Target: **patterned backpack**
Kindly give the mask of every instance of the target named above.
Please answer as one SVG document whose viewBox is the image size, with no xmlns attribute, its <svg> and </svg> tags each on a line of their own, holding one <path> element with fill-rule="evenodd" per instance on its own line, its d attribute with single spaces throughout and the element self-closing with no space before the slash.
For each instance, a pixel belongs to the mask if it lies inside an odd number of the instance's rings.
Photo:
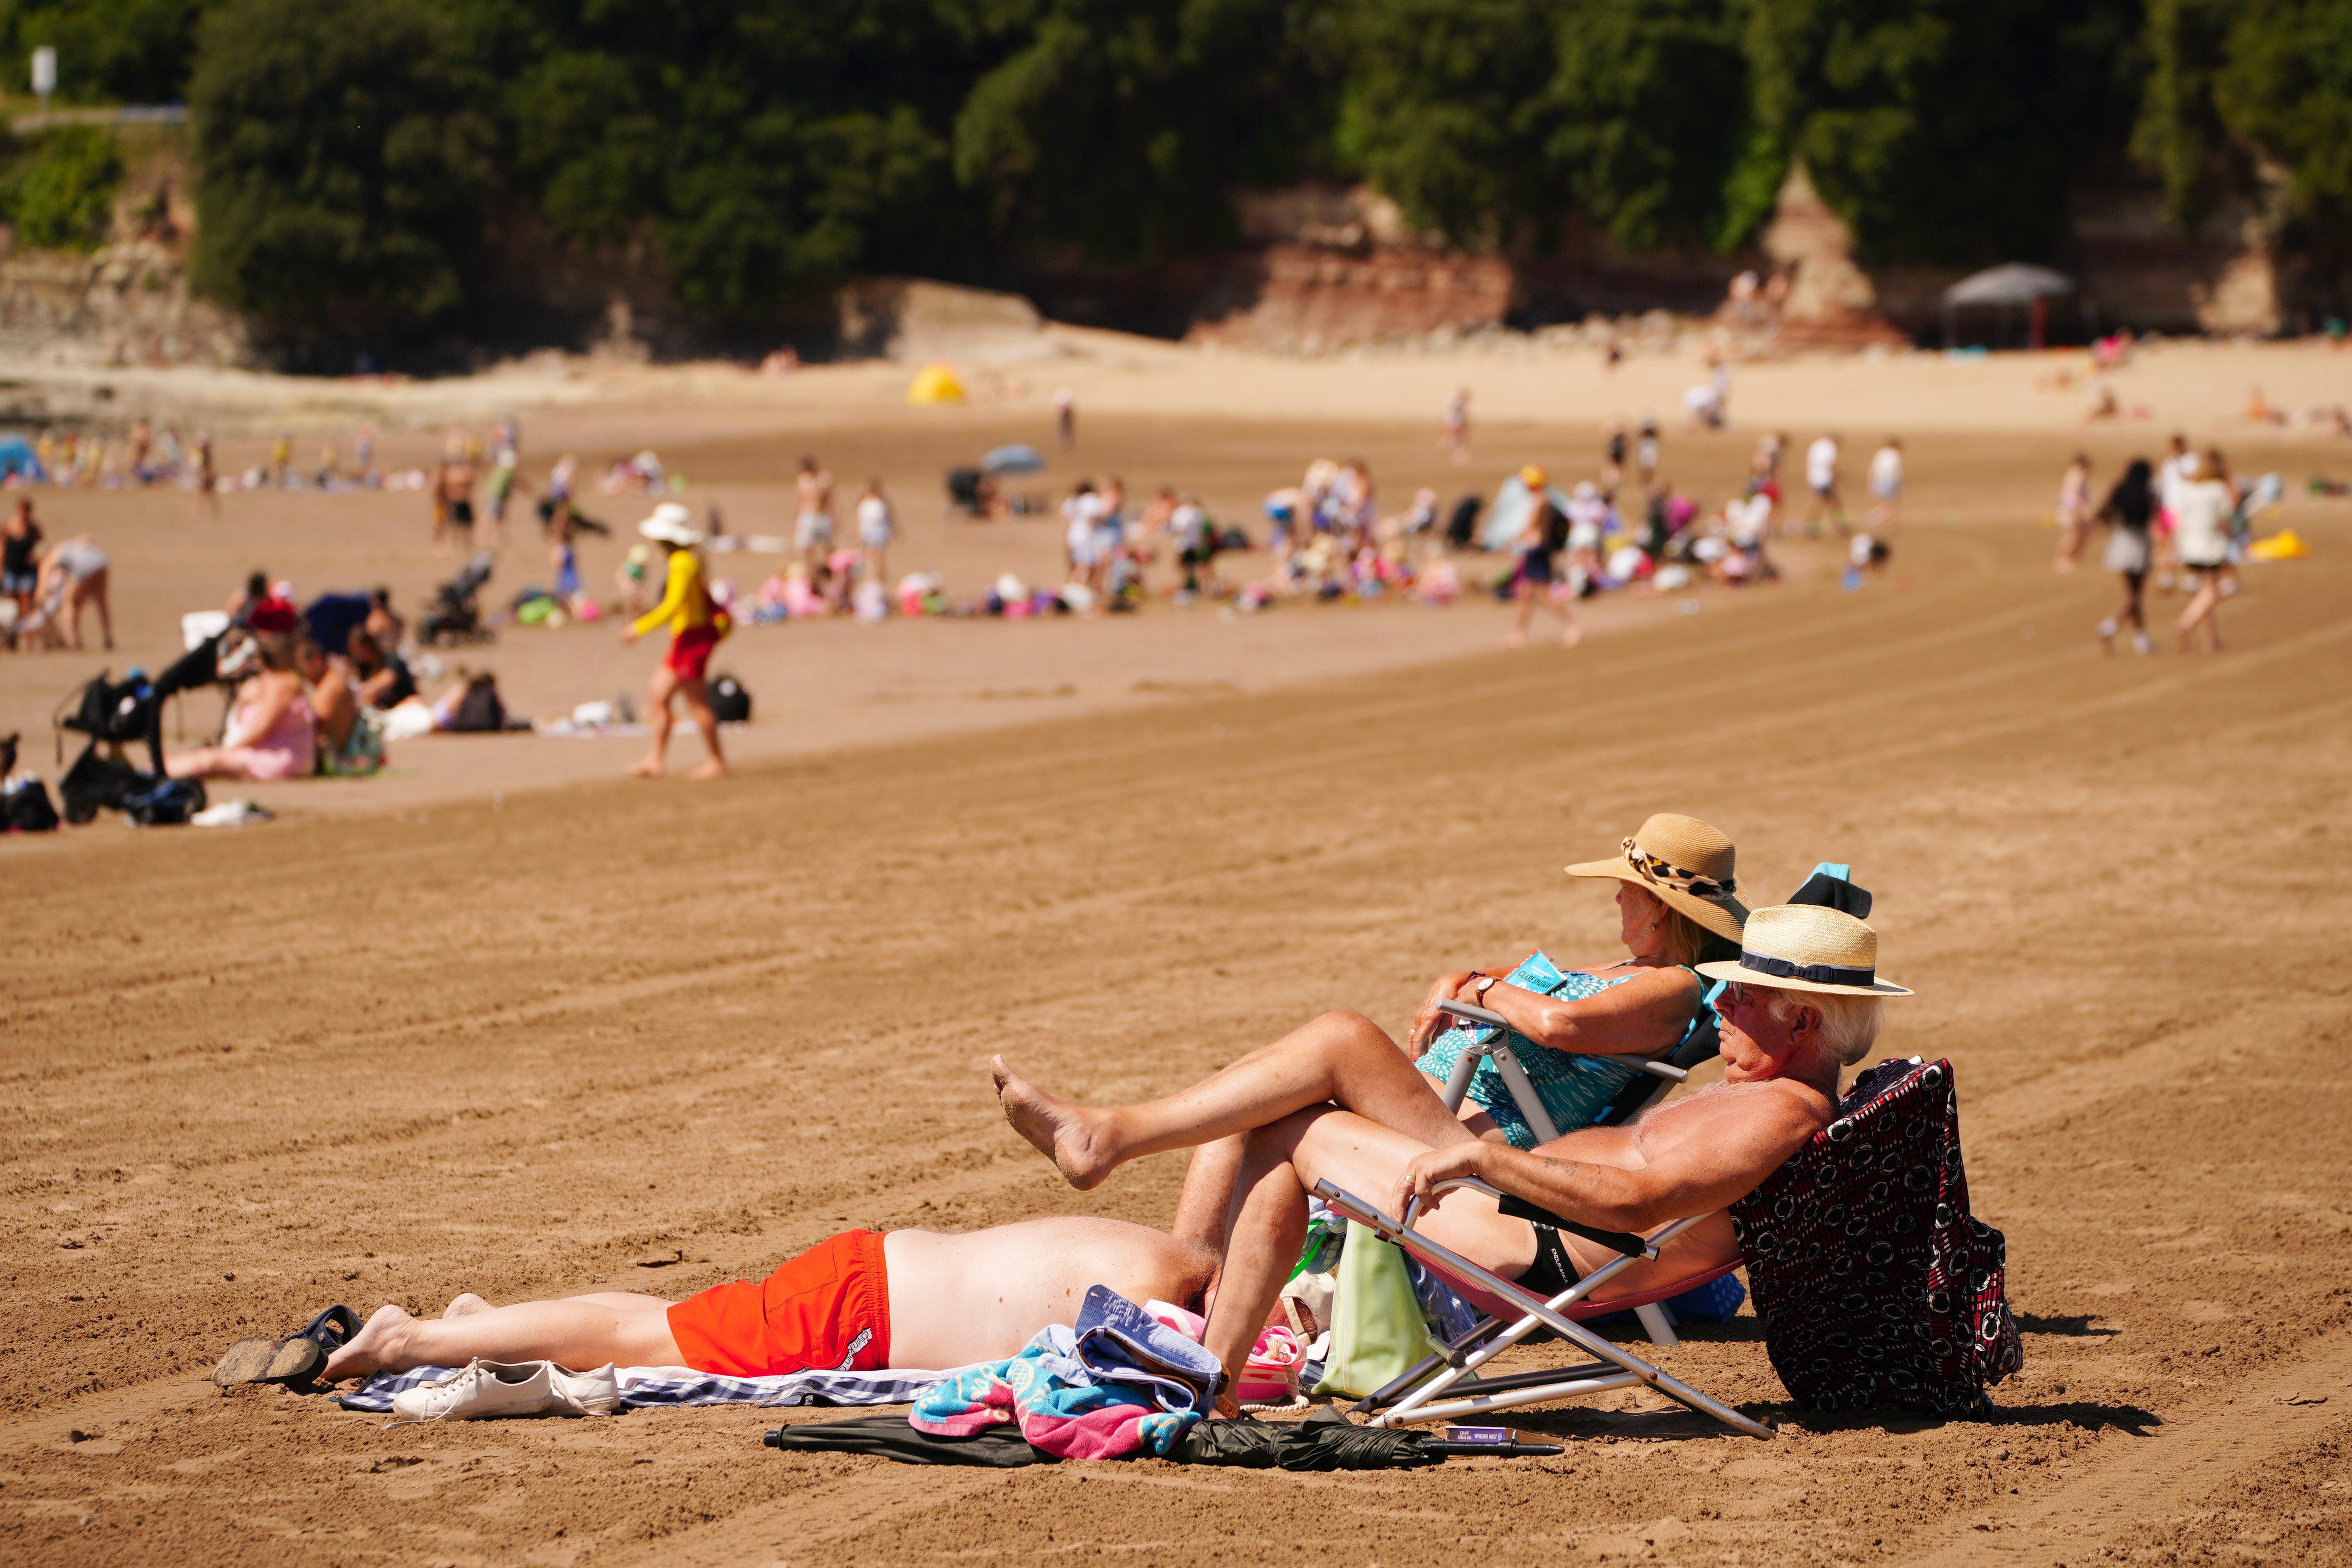
<svg viewBox="0 0 2352 1568">
<path fill-rule="evenodd" d="M 1839 1105 L 1839 1116 L 1730 1213 L 1773 1367 L 1801 1408 L 1823 1413 L 1891 1406 L 1948 1415 L 1980 1415 L 1990 1405 L 1984 1389 L 2022 1365 L 2021 1341 L 2005 1297 L 2005 1238 L 1969 1215 L 1951 1065 L 1914 1059 L 1886 1062 L 1863 1074 Z"/>
</svg>

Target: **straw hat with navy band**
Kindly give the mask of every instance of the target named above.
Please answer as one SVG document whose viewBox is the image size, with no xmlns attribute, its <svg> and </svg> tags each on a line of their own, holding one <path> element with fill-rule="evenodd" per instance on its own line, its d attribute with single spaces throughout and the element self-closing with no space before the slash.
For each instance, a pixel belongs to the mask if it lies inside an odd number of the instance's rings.
<svg viewBox="0 0 2352 1568">
<path fill-rule="evenodd" d="M 1759 909 L 1748 916 L 1739 960 L 1700 963 L 1696 971 L 1708 978 L 1792 991 L 1879 997 L 1911 995 L 1910 990 L 1876 977 L 1877 937 L 1873 928 L 1853 915 L 1815 904 L 1792 904 Z"/>
<path fill-rule="evenodd" d="M 1572 876 L 1616 879 L 1641 887 L 1711 931 L 1735 942 L 1740 940 L 1748 911 L 1737 897 L 1735 846 L 1718 831 L 1696 819 L 1674 814 L 1657 814 L 1646 820 L 1635 835 L 1623 840 L 1619 858 L 1569 866 L 1564 869 Z"/>
</svg>

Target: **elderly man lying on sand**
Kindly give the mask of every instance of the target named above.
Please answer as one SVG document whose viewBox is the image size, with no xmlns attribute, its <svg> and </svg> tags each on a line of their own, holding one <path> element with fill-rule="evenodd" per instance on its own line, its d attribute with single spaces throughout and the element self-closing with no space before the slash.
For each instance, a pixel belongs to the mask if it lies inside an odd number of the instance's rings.
<svg viewBox="0 0 2352 1568">
<path fill-rule="evenodd" d="M 418 1366 L 549 1360 L 563 1366 L 679 1365 L 735 1377 L 814 1369 L 949 1368 L 1012 1356 L 1045 1324 L 1071 1322 L 1087 1288 L 1099 1281 L 1135 1301 L 1156 1298 L 1209 1310 L 1207 1346 L 1230 1369 L 1244 1362 L 1304 1240 L 1306 1189 L 1321 1177 L 1396 1206 L 1452 1177 L 1472 1175 L 1595 1227 L 1643 1230 L 1688 1215 L 1716 1213 L 1756 1187 L 1832 1117 L 1841 1069 L 1862 1059 L 1876 1038 L 1880 997 L 1909 993 L 1875 979 L 1875 935 L 1864 922 L 1827 908 L 1790 906 L 1755 911 L 1741 959 L 1701 966 L 1731 984 L 1718 1001 L 1726 1081 L 1619 1128 L 1586 1128 L 1529 1152 L 1478 1139 L 1449 1116 L 1404 1132 L 1341 1109 L 1362 1087 L 1343 1079 L 1300 1104 L 1296 1084 L 1252 1100 L 1212 1089 L 1259 1059 L 1246 1058 L 1177 1100 L 1198 1108 L 1197 1138 L 1250 1132 L 1221 1283 L 1213 1254 L 1146 1227 L 1098 1217 L 1042 1218 L 967 1234 L 847 1231 L 786 1262 L 762 1283 L 735 1281 L 679 1302 L 625 1292 L 499 1307 L 462 1296 L 436 1321 L 385 1305 L 326 1363 L 327 1380 Z M 1499 1215 L 1492 1199 L 1456 1190 L 1425 1212 L 1429 1234 L 1496 1273 L 1552 1294 L 1612 1256 L 1580 1238 Z M 1045 1096 L 999 1066 L 1000 1095 L 1015 1127 L 1088 1184 L 1136 1152 L 1127 1128 L 1151 1107 L 1094 1110 Z M 1618 1277 L 1625 1293 L 1701 1270 L 1734 1252 L 1729 1226 L 1718 1218 Z"/>
</svg>

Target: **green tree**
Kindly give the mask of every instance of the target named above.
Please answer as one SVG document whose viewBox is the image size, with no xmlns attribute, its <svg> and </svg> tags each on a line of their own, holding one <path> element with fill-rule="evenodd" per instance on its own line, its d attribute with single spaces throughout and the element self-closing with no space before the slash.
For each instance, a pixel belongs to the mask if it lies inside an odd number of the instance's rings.
<svg viewBox="0 0 2352 1568">
<path fill-rule="evenodd" d="M 1297 169 L 1315 129 L 1307 110 L 1317 101 L 1317 83 L 1300 68 L 1300 15 L 1281 0 L 1015 0 L 987 18 L 983 39 L 1003 57 L 973 82 L 954 121 L 954 164 L 959 181 L 982 195 L 1010 230 L 1033 246 L 1071 245 L 1100 265 L 1133 263 L 1225 242 L 1233 232 L 1228 194 L 1237 184 L 1270 182 Z"/>
<path fill-rule="evenodd" d="M 506 177 L 500 199 L 530 203 L 561 237 L 582 241 L 643 234 L 655 240 L 681 301 L 715 315 L 745 318 L 772 314 L 888 255 L 938 256 L 940 236 L 954 231 L 948 120 L 971 76 L 969 29 L 928 0 L 682 0 L 656 11 L 572 0 L 530 0 L 478 16 L 477 54 L 498 60 L 511 84 L 499 98 Z"/>
<path fill-rule="evenodd" d="M 0 208 L 13 226 L 17 244 L 38 248 L 92 249 L 104 239 L 125 165 L 115 138 L 98 127 L 65 125 L 40 133 L 27 154 L 0 182 Z"/>
<path fill-rule="evenodd" d="M 446 314 L 465 302 L 480 243 L 489 126 L 479 108 L 488 91 L 446 16 L 423 0 L 228 0 L 206 16 L 191 97 L 202 213 L 191 269 L 194 285 L 300 342 L 396 331 Z"/>
<path fill-rule="evenodd" d="M 2352 215 L 2352 0 L 2242 0 L 2231 24 L 2221 63 L 2212 80 L 2212 100 L 2221 123 L 2235 140 L 2285 176 L 2289 210 L 2294 217 L 2324 223 L 2339 236 Z"/>
<path fill-rule="evenodd" d="M 29 89 L 29 58 L 35 47 L 55 47 L 59 56 L 59 96 L 69 101 L 108 100 L 150 104 L 180 101 L 184 96 L 195 55 L 198 23 L 208 0 L 0 0 L 0 68 L 8 71 L 7 89 L 19 93 Z"/>
<path fill-rule="evenodd" d="M 2117 97 L 2132 68 L 2133 16 L 2126 0 L 1927 0 L 1896 8 L 1878 0 L 1750 0 L 1744 34 L 1758 127 L 1789 157 L 1803 161 L 1822 195 L 1853 226 L 1862 252 L 1873 258 L 1964 264 L 2051 252 L 2062 237 L 2069 199 L 2085 174 L 2109 166 L 2123 132 Z"/>
</svg>

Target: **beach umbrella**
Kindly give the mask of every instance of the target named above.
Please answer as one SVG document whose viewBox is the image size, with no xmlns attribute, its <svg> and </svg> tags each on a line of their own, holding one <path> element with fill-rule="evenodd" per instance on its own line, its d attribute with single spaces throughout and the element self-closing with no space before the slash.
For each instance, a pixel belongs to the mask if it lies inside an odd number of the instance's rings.
<svg viewBox="0 0 2352 1568">
<path fill-rule="evenodd" d="M 965 389 L 950 365 L 942 361 L 925 366 L 916 376 L 908 387 L 908 401 L 917 405 L 961 403 L 966 399 Z"/>
<path fill-rule="evenodd" d="M 2078 287 L 2073 279 L 2050 268 L 2013 262 L 1988 268 L 1964 279 L 1946 289 L 1942 297 L 1945 322 L 1945 347 L 1955 347 L 1957 315 L 1962 307 L 1977 306 L 1990 307 L 1996 311 L 1996 330 L 2009 307 L 2025 309 L 2032 320 L 2033 347 L 2042 347 L 2042 321 L 2047 299 L 2075 295 Z"/>
<path fill-rule="evenodd" d="M 991 475 L 1006 474 L 1030 474 L 1043 470 L 1046 465 L 1044 457 L 1033 447 L 1023 444 L 1012 444 L 993 449 L 983 455 L 981 465 L 983 471 Z"/>
</svg>

